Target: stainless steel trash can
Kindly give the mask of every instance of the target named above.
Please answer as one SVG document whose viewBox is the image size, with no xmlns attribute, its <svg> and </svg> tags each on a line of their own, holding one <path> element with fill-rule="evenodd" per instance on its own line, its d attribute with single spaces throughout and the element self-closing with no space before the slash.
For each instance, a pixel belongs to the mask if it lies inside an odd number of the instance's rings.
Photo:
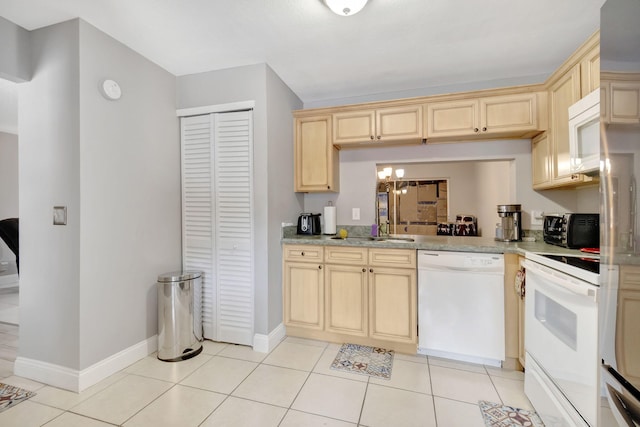
<svg viewBox="0 0 640 427">
<path fill-rule="evenodd" d="M 158 278 L 158 359 L 165 361 L 181 361 L 195 356 L 201 352 L 203 336 L 202 331 L 201 299 L 202 287 L 202 273 L 193 271 L 179 271 L 162 274 Z"/>
</svg>

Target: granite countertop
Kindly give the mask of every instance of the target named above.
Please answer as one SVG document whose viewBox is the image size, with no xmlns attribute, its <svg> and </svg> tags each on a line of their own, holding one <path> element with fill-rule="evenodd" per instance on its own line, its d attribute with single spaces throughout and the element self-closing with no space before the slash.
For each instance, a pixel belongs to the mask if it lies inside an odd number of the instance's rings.
<svg viewBox="0 0 640 427">
<path fill-rule="evenodd" d="M 514 253 L 523 255 L 527 252 L 545 253 L 563 255 L 578 255 L 588 257 L 594 256 L 585 254 L 575 249 L 570 249 L 548 244 L 542 241 L 528 242 L 500 242 L 488 237 L 448 236 L 400 235 L 394 237 L 384 238 L 374 238 L 363 236 L 346 237 L 347 239 L 338 239 L 330 235 L 293 235 L 284 235 L 281 241 L 284 244 L 314 245 L 331 246 L 348 246 L 374 248 L 398 248 L 447 251 L 489 253 Z M 415 241 L 399 240 L 404 238 L 411 238 Z"/>
</svg>

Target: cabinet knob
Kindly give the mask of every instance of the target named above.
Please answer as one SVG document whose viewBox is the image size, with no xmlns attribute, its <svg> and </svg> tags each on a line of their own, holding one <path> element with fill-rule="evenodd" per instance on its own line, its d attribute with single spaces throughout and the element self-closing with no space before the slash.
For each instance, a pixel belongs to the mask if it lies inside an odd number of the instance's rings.
<svg viewBox="0 0 640 427">
<path fill-rule="evenodd" d="M 368 270 L 370 271 L 368 272 L 373 273 L 373 269 L 372 268 Z"/>
<path fill-rule="evenodd" d="M 479 129 L 478 128 L 474 128 L 474 132 L 479 132 Z"/>
<path fill-rule="evenodd" d="M 303 252 L 301 252 L 301 256 L 304 256 L 306 254 Z"/>
<path fill-rule="evenodd" d="M 373 134 L 372 136 L 371 134 L 370 139 L 373 140 L 374 138 Z"/>
<path fill-rule="evenodd" d="M 331 186 L 329 185 L 328 184 L 327 189 L 331 189 Z"/>
<path fill-rule="evenodd" d="M 381 138 L 380 134 L 379 136 L 378 134 L 377 139 L 380 140 Z"/>
<path fill-rule="evenodd" d="M 482 129 L 483 132 L 486 132 L 487 130 L 486 126 L 485 128 L 484 126 Z"/>
<path fill-rule="evenodd" d="M 362 272 L 366 272 L 366 269 L 364 268 L 363 267 Z"/>
<path fill-rule="evenodd" d="M 318 265 L 320 266 L 317 268 L 322 269 L 322 265 Z"/>
</svg>

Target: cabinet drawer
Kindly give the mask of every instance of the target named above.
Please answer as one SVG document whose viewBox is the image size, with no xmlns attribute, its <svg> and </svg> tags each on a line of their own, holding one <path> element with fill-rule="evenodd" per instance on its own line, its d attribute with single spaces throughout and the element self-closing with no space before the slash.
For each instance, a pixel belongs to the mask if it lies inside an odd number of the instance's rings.
<svg viewBox="0 0 640 427">
<path fill-rule="evenodd" d="M 284 245 L 283 250 L 283 257 L 285 261 L 309 262 L 322 263 L 323 261 L 324 248 L 322 246 L 302 245 Z"/>
<path fill-rule="evenodd" d="M 373 266 L 388 267 L 411 268 L 416 268 L 416 251 L 412 249 L 384 249 L 369 249 L 369 265 Z"/>
<path fill-rule="evenodd" d="M 367 264 L 367 248 L 345 247 L 327 247 L 325 251 L 325 263 L 355 265 L 363 266 Z"/>
</svg>

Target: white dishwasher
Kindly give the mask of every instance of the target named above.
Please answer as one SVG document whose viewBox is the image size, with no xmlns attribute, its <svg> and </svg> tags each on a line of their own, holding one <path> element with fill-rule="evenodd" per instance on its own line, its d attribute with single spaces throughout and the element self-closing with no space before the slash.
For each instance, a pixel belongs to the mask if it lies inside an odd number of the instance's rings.
<svg viewBox="0 0 640 427">
<path fill-rule="evenodd" d="M 500 254 L 453 252 L 418 250 L 418 330 L 419 338 L 418 353 L 470 362 L 496 366 L 500 366 L 505 357 L 504 284 L 504 256 Z"/>
</svg>

